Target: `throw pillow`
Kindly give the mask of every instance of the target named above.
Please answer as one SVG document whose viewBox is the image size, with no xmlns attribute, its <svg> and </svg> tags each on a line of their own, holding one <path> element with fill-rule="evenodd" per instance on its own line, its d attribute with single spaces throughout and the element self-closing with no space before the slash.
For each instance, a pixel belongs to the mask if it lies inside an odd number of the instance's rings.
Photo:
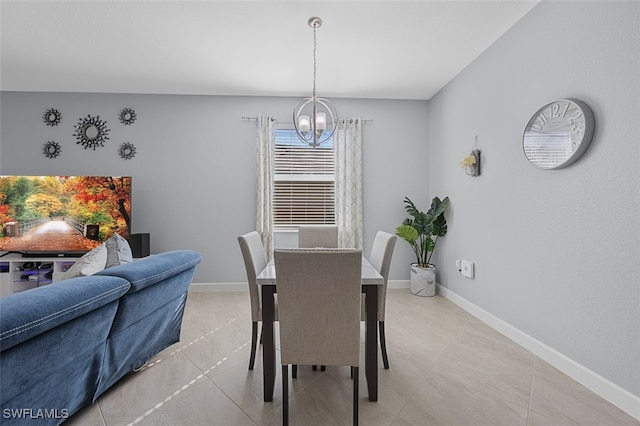
<svg viewBox="0 0 640 426">
<path fill-rule="evenodd" d="M 78 259 L 65 273 L 62 279 L 67 279 L 77 277 L 92 275 L 104 269 L 107 258 L 107 251 L 105 245 L 101 244 Z"/>
<path fill-rule="evenodd" d="M 127 240 L 115 232 L 105 243 L 107 254 L 105 269 L 108 268 L 133 261 L 132 252 L 129 244 Z"/>
</svg>

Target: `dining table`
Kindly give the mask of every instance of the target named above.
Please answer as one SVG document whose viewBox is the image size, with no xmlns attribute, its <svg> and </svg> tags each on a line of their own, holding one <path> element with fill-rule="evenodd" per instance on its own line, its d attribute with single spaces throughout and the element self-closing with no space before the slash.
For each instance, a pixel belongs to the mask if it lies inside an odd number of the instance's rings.
<svg viewBox="0 0 640 426">
<path fill-rule="evenodd" d="M 379 286 L 384 284 L 384 279 L 376 269 L 364 256 L 362 262 L 362 291 L 365 295 L 365 375 L 367 383 L 369 401 L 378 401 L 378 365 L 377 348 L 378 344 L 377 325 L 378 291 Z M 269 402 L 273 401 L 276 373 L 276 351 L 274 330 L 275 314 L 275 295 L 277 291 L 277 281 L 275 265 L 271 260 L 256 278 L 256 284 L 261 287 L 263 362 L 263 375 L 264 401 Z"/>
</svg>

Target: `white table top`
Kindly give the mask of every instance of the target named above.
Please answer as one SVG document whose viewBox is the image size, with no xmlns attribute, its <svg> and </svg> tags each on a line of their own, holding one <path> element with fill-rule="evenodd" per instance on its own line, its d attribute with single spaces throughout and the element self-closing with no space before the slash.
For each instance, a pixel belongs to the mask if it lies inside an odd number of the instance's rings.
<svg viewBox="0 0 640 426">
<path fill-rule="evenodd" d="M 368 260 L 363 257 L 362 262 L 362 284 L 367 285 L 384 285 L 384 279 L 374 267 L 370 264 Z M 275 266 L 272 260 L 260 273 L 256 278 L 256 285 L 276 285 L 276 277 Z"/>
</svg>

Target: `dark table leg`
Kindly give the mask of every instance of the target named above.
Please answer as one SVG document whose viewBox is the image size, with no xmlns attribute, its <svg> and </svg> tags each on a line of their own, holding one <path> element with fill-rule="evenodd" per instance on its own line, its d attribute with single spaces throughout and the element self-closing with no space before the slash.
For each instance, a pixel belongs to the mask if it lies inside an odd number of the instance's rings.
<svg viewBox="0 0 640 426">
<path fill-rule="evenodd" d="M 366 296 L 365 347 L 365 373 L 367 381 L 369 401 L 378 401 L 378 367 L 377 348 L 378 344 L 377 339 L 377 326 L 378 285 L 364 285 Z"/>
<path fill-rule="evenodd" d="M 274 296 L 275 286 L 269 285 L 261 285 L 262 295 L 262 332 L 263 354 L 263 372 L 264 402 L 272 402 L 274 390 L 276 373 L 274 327 L 275 312 L 274 303 Z"/>
</svg>

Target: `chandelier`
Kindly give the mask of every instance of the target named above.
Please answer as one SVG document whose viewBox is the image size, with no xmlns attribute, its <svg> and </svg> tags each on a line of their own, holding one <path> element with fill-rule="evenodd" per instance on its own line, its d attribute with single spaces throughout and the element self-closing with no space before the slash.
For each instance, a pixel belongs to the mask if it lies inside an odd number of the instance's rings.
<svg viewBox="0 0 640 426">
<path fill-rule="evenodd" d="M 301 141 L 310 145 L 314 148 L 330 140 L 335 130 L 337 122 L 337 112 L 330 100 L 316 96 L 316 52 L 317 44 L 316 31 L 322 24 L 322 20 L 318 17 L 313 17 L 308 20 L 308 25 L 313 28 L 313 89 L 311 98 L 304 98 L 298 102 L 293 113 L 293 120 L 295 129 L 298 136 Z"/>
</svg>

